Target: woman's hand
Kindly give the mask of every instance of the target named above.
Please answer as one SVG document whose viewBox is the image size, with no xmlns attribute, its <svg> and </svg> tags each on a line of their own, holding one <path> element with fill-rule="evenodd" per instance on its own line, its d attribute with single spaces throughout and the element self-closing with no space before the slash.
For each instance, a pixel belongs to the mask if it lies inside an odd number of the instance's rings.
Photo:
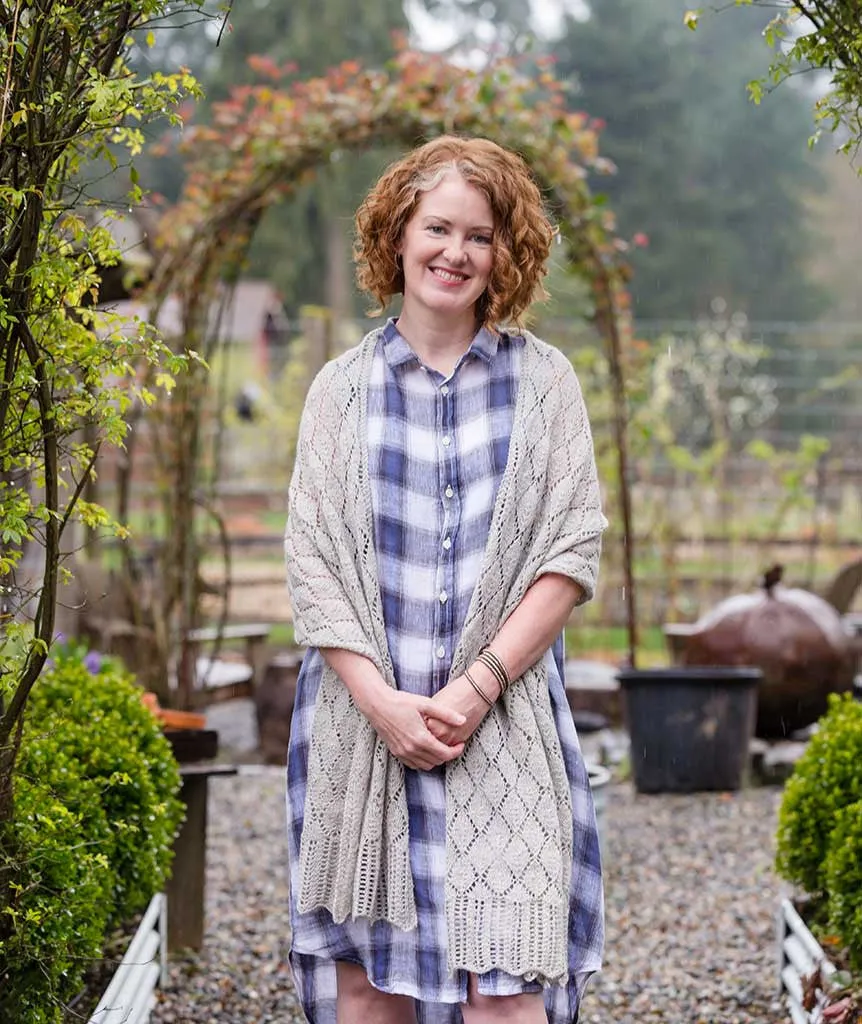
<svg viewBox="0 0 862 1024">
<path fill-rule="evenodd" d="M 454 732 L 462 728 L 466 722 L 465 715 L 457 709 L 431 699 L 387 688 L 385 693 L 378 693 L 371 705 L 360 709 L 386 744 L 390 752 L 409 768 L 428 770 L 459 757 L 463 750 L 463 741 L 441 739 L 434 730 Z"/>
<path fill-rule="evenodd" d="M 387 685 L 376 666 L 365 656 L 344 649 L 324 648 L 320 653 L 347 687 L 358 709 L 370 723 L 393 755 L 410 768 L 429 770 L 459 756 L 463 750 L 463 742 L 441 740 L 430 731 L 429 722 L 442 729 L 456 729 L 465 724 L 465 715 L 456 709 L 434 702 L 429 698 L 399 691 Z"/>
<path fill-rule="evenodd" d="M 437 719 L 428 720 L 428 727 L 435 737 L 445 743 L 465 743 L 475 731 L 490 709 L 489 705 L 476 693 L 466 676 L 462 675 L 453 679 L 431 699 L 439 707 L 446 707 L 459 712 L 465 717 L 462 725 L 452 725 Z M 493 702 L 499 695 L 499 686 L 490 671 L 483 665 L 476 663 L 470 668 L 471 676 Z"/>
</svg>

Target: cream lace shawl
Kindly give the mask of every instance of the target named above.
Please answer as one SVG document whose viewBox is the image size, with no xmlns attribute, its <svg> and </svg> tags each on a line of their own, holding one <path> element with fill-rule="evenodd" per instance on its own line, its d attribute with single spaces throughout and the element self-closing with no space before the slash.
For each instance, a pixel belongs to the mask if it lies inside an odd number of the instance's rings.
<svg viewBox="0 0 862 1024">
<path fill-rule="evenodd" d="M 494 968 L 550 983 L 564 983 L 567 975 L 567 923 L 572 851 L 572 813 L 570 793 L 549 696 L 542 658 L 499 700 L 446 774 L 447 840 L 445 896 L 449 968 L 482 973 Z M 471 663 L 541 574 L 563 573 L 580 583 L 586 600 L 594 591 L 604 518 L 601 513 L 591 436 L 579 384 L 570 363 L 559 351 L 528 335 L 523 356 L 508 462 L 498 492 L 483 563 L 452 665 L 453 678 Z M 372 331 L 359 346 L 324 367 L 307 394 L 290 492 L 285 551 L 297 642 L 313 647 L 350 649 L 371 659 L 389 685 L 396 685 L 386 639 L 377 570 L 367 454 L 366 397 L 372 359 L 380 331 Z M 317 699 L 308 764 L 308 784 L 300 852 L 298 909 L 326 908 L 337 923 L 351 916 L 386 920 L 403 929 L 416 927 L 403 767 L 354 706 L 349 691 L 326 666 Z"/>
</svg>

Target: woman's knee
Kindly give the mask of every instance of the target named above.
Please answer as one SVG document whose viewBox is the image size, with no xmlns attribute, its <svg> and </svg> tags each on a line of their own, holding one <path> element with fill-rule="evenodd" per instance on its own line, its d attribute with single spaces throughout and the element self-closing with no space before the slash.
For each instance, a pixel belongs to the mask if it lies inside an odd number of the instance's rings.
<svg viewBox="0 0 862 1024">
<path fill-rule="evenodd" d="M 506 996 L 485 995 L 479 992 L 475 975 L 471 975 L 468 987 L 468 999 L 461 1009 L 465 1024 L 519 1024 L 546 1024 L 547 1020 L 541 994 L 537 993 L 528 993 Z"/>
<path fill-rule="evenodd" d="M 354 1024 L 360 1020 L 369 1024 L 415 1024 L 415 1014 L 412 998 L 384 993 L 371 984 L 362 966 L 339 960 L 336 964 L 337 992 L 337 1023 Z"/>
</svg>

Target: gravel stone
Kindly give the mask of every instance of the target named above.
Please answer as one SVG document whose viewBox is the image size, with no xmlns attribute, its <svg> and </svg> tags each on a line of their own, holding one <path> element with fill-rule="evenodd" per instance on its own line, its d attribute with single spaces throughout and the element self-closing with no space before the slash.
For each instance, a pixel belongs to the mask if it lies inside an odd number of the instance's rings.
<svg viewBox="0 0 862 1024">
<path fill-rule="evenodd" d="M 608 786 L 604 823 L 607 939 L 604 970 L 592 979 L 582 1006 L 581 1024 L 773 1024 L 787 1020 L 777 1000 L 775 917 L 779 895 L 786 891 L 772 871 L 779 788 L 753 788 L 736 794 L 638 795 L 627 781 Z M 293 992 L 287 960 L 288 935 L 286 843 L 284 833 L 284 774 L 282 769 L 246 764 L 238 775 L 210 782 L 205 945 L 200 954 L 172 960 L 169 985 L 160 992 L 152 1024 L 298 1024 L 304 1020 Z"/>
<path fill-rule="evenodd" d="M 646 1022 L 669 1024 L 775 1024 L 787 1020 L 777 999 L 775 917 L 782 886 L 773 873 L 774 837 L 780 789 L 755 787 L 735 794 L 637 795 L 629 783 L 609 786 L 605 815 L 606 942 L 604 970 L 593 978 L 582 1005 L 581 1024 L 630 1024 Z"/>
</svg>

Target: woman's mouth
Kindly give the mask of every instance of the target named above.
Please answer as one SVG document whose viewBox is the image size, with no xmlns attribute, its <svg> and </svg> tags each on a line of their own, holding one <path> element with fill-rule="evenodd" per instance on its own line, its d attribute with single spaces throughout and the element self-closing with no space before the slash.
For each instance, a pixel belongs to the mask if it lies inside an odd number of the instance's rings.
<svg viewBox="0 0 862 1024">
<path fill-rule="evenodd" d="M 468 280 L 469 276 L 456 271 L 452 271 L 441 268 L 431 267 L 431 271 L 438 279 L 446 283 L 453 284 L 459 284 Z"/>
</svg>

